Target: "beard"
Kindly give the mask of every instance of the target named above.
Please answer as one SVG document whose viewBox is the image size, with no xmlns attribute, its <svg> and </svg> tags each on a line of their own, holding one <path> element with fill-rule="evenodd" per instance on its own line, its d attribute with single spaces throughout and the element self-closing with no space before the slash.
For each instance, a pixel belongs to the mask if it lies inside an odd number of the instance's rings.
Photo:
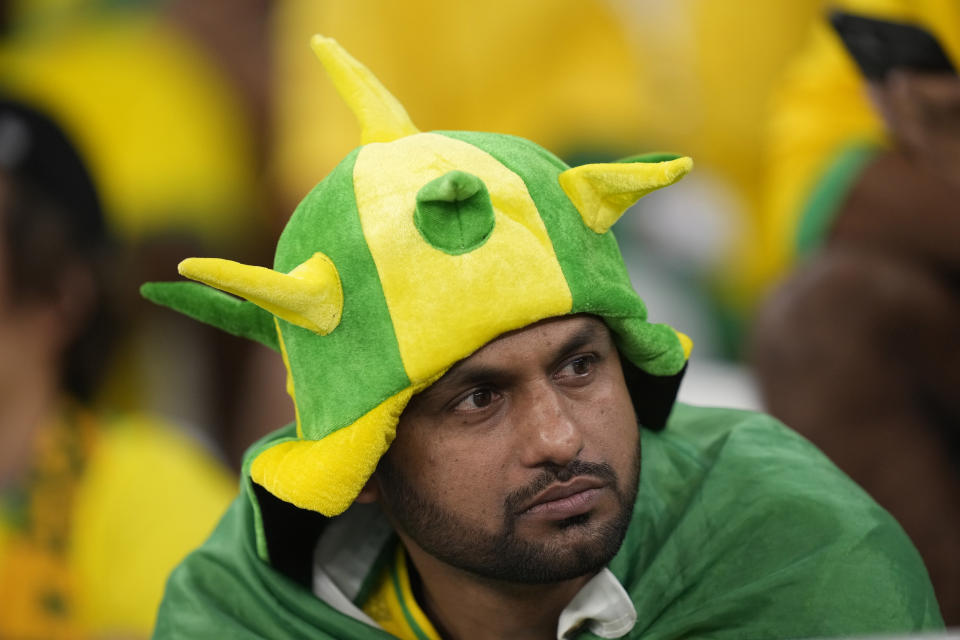
<svg viewBox="0 0 960 640">
<path fill-rule="evenodd" d="M 638 445 L 628 477 L 621 482 L 616 473 L 608 464 L 575 460 L 566 466 L 546 469 L 527 486 L 513 492 L 505 498 L 501 526 L 493 533 L 448 509 L 419 490 L 385 457 L 378 468 L 386 511 L 397 529 L 407 535 L 427 553 L 451 566 L 487 579 L 524 584 L 545 584 L 559 582 L 594 573 L 606 566 L 620 548 L 631 520 L 639 480 L 640 454 Z M 616 513 L 602 521 L 592 511 L 552 523 L 552 535 L 531 540 L 520 537 L 516 533 L 518 514 L 524 504 L 555 482 L 565 482 L 577 476 L 590 476 L 607 481 L 616 498 Z"/>
</svg>

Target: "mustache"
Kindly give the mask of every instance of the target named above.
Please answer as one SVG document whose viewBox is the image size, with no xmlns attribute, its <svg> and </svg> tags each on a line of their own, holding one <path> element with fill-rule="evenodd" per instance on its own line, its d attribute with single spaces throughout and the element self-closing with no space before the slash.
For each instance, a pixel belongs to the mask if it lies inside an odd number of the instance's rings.
<svg viewBox="0 0 960 640">
<path fill-rule="evenodd" d="M 566 465 L 560 466 L 547 467 L 528 485 L 510 493 L 505 500 L 506 513 L 515 514 L 528 502 L 551 485 L 557 482 L 567 482 L 575 477 L 588 476 L 600 479 L 610 483 L 615 487 L 618 486 L 617 474 L 608 463 L 594 463 L 576 459 Z"/>
</svg>

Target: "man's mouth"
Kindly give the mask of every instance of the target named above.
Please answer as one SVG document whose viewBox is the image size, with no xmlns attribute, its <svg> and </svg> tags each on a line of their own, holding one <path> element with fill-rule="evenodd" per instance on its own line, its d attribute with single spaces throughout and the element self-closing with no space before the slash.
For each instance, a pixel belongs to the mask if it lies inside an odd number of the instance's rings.
<svg viewBox="0 0 960 640">
<path fill-rule="evenodd" d="M 525 517 L 529 516 L 542 517 L 553 520 L 565 519 L 588 512 L 594 508 L 601 497 L 606 486 L 606 482 L 598 478 L 587 476 L 580 476 L 567 482 L 553 484 L 533 498 L 518 514 Z"/>
</svg>

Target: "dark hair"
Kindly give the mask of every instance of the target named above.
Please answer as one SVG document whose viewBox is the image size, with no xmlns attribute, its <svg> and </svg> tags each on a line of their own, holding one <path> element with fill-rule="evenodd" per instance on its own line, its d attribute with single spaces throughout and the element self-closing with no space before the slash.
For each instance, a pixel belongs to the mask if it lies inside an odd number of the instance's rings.
<svg viewBox="0 0 960 640">
<path fill-rule="evenodd" d="M 68 269 L 79 266 L 88 270 L 95 287 L 90 309 L 63 354 L 62 388 L 83 400 L 89 400 L 95 391 L 108 359 L 114 331 L 115 316 L 108 284 L 114 245 L 106 229 L 98 197 L 91 178 L 78 153 L 62 131 L 50 118 L 20 103 L 0 98 L 0 178 L 3 182 L 0 218 L 6 261 L 4 267 L 11 304 L 50 299 L 57 295 L 63 276 Z"/>
</svg>

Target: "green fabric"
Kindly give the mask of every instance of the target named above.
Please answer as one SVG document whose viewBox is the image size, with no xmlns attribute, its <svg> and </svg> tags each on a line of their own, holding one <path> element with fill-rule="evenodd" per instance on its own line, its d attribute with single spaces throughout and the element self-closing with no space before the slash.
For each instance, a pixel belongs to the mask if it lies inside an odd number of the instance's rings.
<svg viewBox="0 0 960 640">
<path fill-rule="evenodd" d="M 170 576 L 153 638 L 231 638 L 235 640 L 247 638 L 327 638 L 340 640 L 346 638 L 388 638 L 392 636 L 342 615 L 318 600 L 310 593 L 261 562 L 256 555 L 251 505 L 245 495 L 234 502 L 209 540 L 200 551 L 194 553 Z"/>
<path fill-rule="evenodd" d="M 868 163 L 874 158 L 878 150 L 873 145 L 857 144 L 845 148 L 833 158 L 828 167 L 821 175 L 800 216 L 795 241 L 796 250 L 799 255 L 809 254 L 821 246 L 840 208 L 854 183 Z"/>
<path fill-rule="evenodd" d="M 361 227 L 353 187 L 353 168 L 359 148 L 346 157 L 298 206 L 278 241 L 274 269 L 287 273 L 319 251 L 331 258 L 339 273 L 345 302 L 340 323 L 329 335 L 320 338 L 312 332 L 281 320 L 280 324 L 293 375 L 298 410 L 304 434 L 309 439 L 317 439 L 352 423 L 389 397 L 406 388 L 410 383 L 402 363 L 392 323 L 373 259 L 366 244 Z"/>
<path fill-rule="evenodd" d="M 253 304 L 207 286 L 192 282 L 171 282 L 167 283 L 146 283 L 141 286 L 140 292 L 143 297 L 157 304 L 171 308 L 199 321 L 215 326 L 233 335 L 253 340 L 275 350 L 279 350 L 276 331 L 272 314 Z"/>
<path fill-rule="evenodd" d="M 241 472 L 241 493 L 240 500 L 245 494 L 247 504 L 252 511 L 254 550 L 257 558 L 264 562 L 270 562 L 269 552 L 263 525 L 263 518 L 259 504 L 254 495 L 251 484 L 251 466 L 254 459 L 261 453 L 270 447 L 288 441 L 292 441 L 297 439 L 295 424 L 291 423 L 255 441 L 246 451 L 242 461 Z"/>
<path fill-rule="evenodd" d="M 679 406 L 663 434 L 644 433 L 642 479 L 635 516 L 622 552 L 610 563 L 611 570 L 625 584 L 641 615 L 634 636 L 649 638 L 697 637 L 726 638 L 822 637 L 845 635 L 900 632 L 943 626 L 923 563 L 899 524 L 813 446 L 766 415 Z"/>
<path fill-rule="evenodd" d="M 511 136 L 478 132 L 443 131 L 438 133 L 473 144 L 487 152 L 522 178 L 541 215 L 573 298 L 572 313 L 585 312 L 603 316 L 615 334 L 621 351 L 640 369 L 657 376 L 672 376 L 682 369 L 686 359 L 675 333 L 665 325 L 655 325 L 646 322 L 646 308 L 632 286 L 613 233 L 596 234 L 588 229 L 560 186 L 557 177 L 567 166 L 554 155 L 528 140 Z"/>
<path fill-rule="evenodd" d="M 452 171 L 424 185 L 418 193 L 414 218 L 416 226 L 421 235 L 431 246 L 452 255 L 459 255 L 470 252 L 482 245 L 488 239 L 494 228 L 495 220 L 492 204 L 486 187 L 478 177 L 462 171 Z"/>
<path fill-rule="evenodd" d="M 678 406 L 664 432 L 642 431 L 641 482 L 633 518 L 624 545 L 609 566 L 636 603 L 638 621 L 628 638 L 795 638 L 904 632 L 943 627 L 924 566 L 900 526 L 810 444 L 769 417 L 745 412 Z M 257 559 L 255 533 L 258 525 L 250 496 L 240 495 L 206 544 L 172 573 L 158 616 L 156 638 L 213 637 L 250 638 L 385 638 L 389 636 L 337 612 Z"/>
</svg>

